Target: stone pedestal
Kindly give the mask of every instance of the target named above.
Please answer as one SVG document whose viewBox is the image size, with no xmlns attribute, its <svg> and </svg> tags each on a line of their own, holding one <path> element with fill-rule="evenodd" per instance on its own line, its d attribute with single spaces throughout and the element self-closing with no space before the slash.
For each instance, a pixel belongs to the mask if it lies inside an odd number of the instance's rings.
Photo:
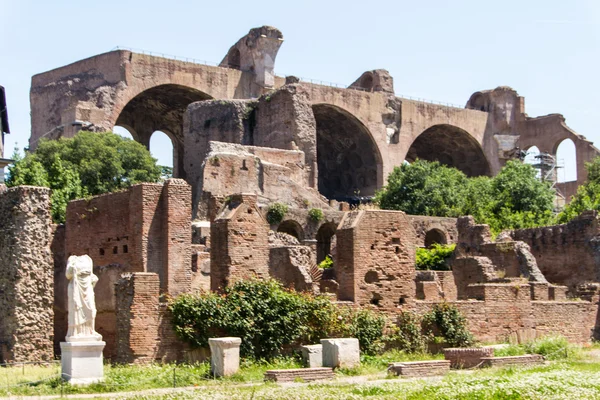
<svg viewBox="0 0 600 400">
<path fill-rule="evenodd" d="M 322 349 L 323 347 L 320 343 L 315 345 L 306 345 L 301 347 L 302 354 L 305 367 L 310 368 L 323 367 L 323 358 Z"/>
<path fill-rule="evenodd" d="M 211 370 L 214 376 L 221 377 L 229 376 L 234 374 L 239 370 L 240 358 L 240 352 L 241 338 L 233 337 L 226 337 L 222 338 L 209 338 L 209 344 L 211 352 Z"/>
<path fill-rule="evenodd" d="M 98 382 L 103 380 L 103 350 L 106 343 L 103 341 L 76 341 L 72 342 L 60 342 L 62 357 L 62 377 L 72 384 L 88 384 Z"/>
<path fill-rule="evenodd" d="M 322 349 L 322 358 L 324 367 L 339 368 L 339 367 L 350 368 L 360 365 L 360 352 L 358 339 L 354 338 L 342 338 L 338 339 L 321 339 Z"/>
</svg>

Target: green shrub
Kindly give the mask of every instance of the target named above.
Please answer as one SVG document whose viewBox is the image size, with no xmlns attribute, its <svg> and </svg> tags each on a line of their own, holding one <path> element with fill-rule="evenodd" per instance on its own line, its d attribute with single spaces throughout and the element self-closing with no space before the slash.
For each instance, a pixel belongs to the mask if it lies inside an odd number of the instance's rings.
<svg viewBox="0 0 600 400">
<path fill-rule="evenodd" d="M 494 351 L 494 356 L 496 357 L 515 356 L 524 355 L 527 353 L 523 347 L 519 345 L 516 345 L 512 344 L 505 347 L 499 348 L 495 348 Z"/>
<path fill-rule="evenodd" d="M 359 342 L 361 353 L 372 355 L 383 351 L 383 338 L 384 328 L 386 324 L 385 318 L 380 314 L 368 309 L 360 309 L 358 310 L 350 310 L 345 319 L 347 322 L 345 336 L 357 338 Z"/>
<path fill-rule="evenodd" d="M 390 327 L 390 333 L 386 336 L 385 340 L 388 346 L 410 353 L 423 353 L 426 349 L 426 339 L 423 335 L 421 325 L 421 320 L 418 315 L 412 312 L 401 312 L 399 315 L 396 323 Z"/>
<path fill-rule="evenodd" d="M 542 355 L 550 360 L 555 360 L 569 358 L 570 351 L 574 356 L 577 351 L 571 348 L 570 344 L 564 336 L 556 335 L 551 335 L 538 338 L 531 342 L 526 343 L 521 346 L 524 348 L 525 353 Z"/>
<path fill-rule="evenodd" d="M 284 204 L 280 203 L 273 203 L 269 208 L 268 212 L 266 217 L 269 224 L 274 225 L 279 224 L 283 219 L 285 215 L 288 211 L 288 206 Z"/>
<path fill-rule="evenodd" d="M 320 222 L 324 217 L 323 211 L 321 209 L 317 208 L 313 208 L 309 210 L 308 215 L 311 220 L 315 222 Z"/>
<path fill-rule="evenodd" d="M 373 354 L 380 350 L 385 320 L 381 315 L 369 310 L 356 310 L 338 307 L 327 298 L 283 289 L 281 284 L 273 280 L 262 281 L 256 280 L 240 281 L 229 287 L 221 295 L 212 293 L 182 295 L 171 302 L 170 307 L 175 332 L 180 338 L 194 347 L 207 347 L 209 337 L 234 336 L 242 338 L 241 354 L 246 357 L 261 359 L 270 359 L 280 354 L 285 349 L 296 345 L 317 343 L 321 338 L 332 337 L 355 337 L 359 340 L 361 351 L 367 354 Z"/>
<path fill-rule="evenodd" d="M 319 263 L 318 266 L 319 268 L 326 269 L 332 268 L 334 263 L 333 264 L 333 259 L 328 255 L 327 255 L 324 260 Z"/>
<path fill-rule="evenodd" d="M 451 347 L 467 347 L 473 345 L 475 341 L 472 335 L 468 330 L 466 326 L 466 319 L 456 306 L 446 303 L 440 303 L 434 305 L 430 311 L 423 316 L 423 324 L 424 334 L 428 337 L 433 337 L 434 341 L 438 338 L 443 340 Z"/>
<path fill-rule="evenodd" d="M 434 270 L 439 271 L 450 270 L 450 268 L 447 264 L 448 259 L 452 256 L 456 246 L 455 244 L 444 245 L 436 243 L 430 248 L 417 248 L 415 266 L 417 270 Z"/>
<path fill-rule="evenodd" d="M 268 359 L 279 354 L 284 347 L 297 343 L 310 343 L 327 336 L 329 332 L 339 330 L 335 307 L 328 299 L 286 290 L 275 280 L 263 280 L 240 281 L 225 289 L 222 295 L 211 293 L 196 295 L 182 295 L 172 302 L 170 308 L 172 312 L 175 331 L 181 338 L 195 347 L 204 347 L 208 345 L 208 338 L 219 336 L 234 336 L 242 338 L 241 353 L 245 356 Z"/>
</svg>

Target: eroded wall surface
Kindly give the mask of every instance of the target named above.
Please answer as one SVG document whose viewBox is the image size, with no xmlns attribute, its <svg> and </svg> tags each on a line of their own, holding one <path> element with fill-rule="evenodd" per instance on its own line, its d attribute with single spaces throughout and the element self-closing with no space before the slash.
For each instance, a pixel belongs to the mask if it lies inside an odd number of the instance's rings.
<svg viewBox="0 0 600 400">
<path fill-rule="evenodd" d="M 53 359 L 53 305 L 54 299 L 53 270 L 53 261 L 50 247 L 51 239 L 50 190 L 46 188 L 23 186 L 8 189 L 1 184 L 0 192 L 0 363 L 10 362 L 49 361 Z"/>
</svg>

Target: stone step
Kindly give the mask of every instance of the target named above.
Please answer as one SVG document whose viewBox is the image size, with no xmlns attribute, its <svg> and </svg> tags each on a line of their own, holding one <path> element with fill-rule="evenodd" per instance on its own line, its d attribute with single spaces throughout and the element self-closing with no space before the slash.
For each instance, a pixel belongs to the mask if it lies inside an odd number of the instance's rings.
<svg viewBox="0 0 600 400">
<path fill-rule="evenodd" d="M 471 368 L 481 366 L 482 362 L 482 357 L 486 357 L 489 358 L 494 356 L 494 349 L 490 347 L 483 347 L 479 348 L 448 348 L 444 349 L 444 353 L 445 359 L 451 361 L 451 368 Z"/>
<path fill-rule="evenodd" d="M 265 381 L 286 382 L 293 382 L 297 380 L 300 380 L 305 382 L 319 380 L 329 380 L 334 378 L 333 368 L 317 367 L 315 368 L 283 369 L 281 370 L 269 370 L 265 372 Z"/>
<path fill-rule="evenodd" d="M 413 377 L 414 376 L 418 377 L 429 376 L 444 375 L 448 373 L 450 369 L 450 361 L 444 360 L 434 360 L 430 361 L 399 362 L 389 364 L 388 372 L 401 376 Z"/>
</svg>

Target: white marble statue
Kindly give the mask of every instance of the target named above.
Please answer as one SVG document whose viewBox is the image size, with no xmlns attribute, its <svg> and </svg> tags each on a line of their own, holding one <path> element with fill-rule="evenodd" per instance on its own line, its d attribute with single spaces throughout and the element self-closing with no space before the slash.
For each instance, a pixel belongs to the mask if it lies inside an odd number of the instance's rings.
<svg viewBox="0 0 600 400">
<path fill-rule="evenodd" d="M 68 288 L 68 330 L 66 340 L 67 342 L 82 341 L 100 341 L 103 337 L 95 331 L 95 322 L 96 312 L 94 288 L 99 278 L 93 274 L 93 260 L 87 255 L 81 256 L 70 256 L 67 263 L 66 276 L 69 281 Z"/>
</svg>

